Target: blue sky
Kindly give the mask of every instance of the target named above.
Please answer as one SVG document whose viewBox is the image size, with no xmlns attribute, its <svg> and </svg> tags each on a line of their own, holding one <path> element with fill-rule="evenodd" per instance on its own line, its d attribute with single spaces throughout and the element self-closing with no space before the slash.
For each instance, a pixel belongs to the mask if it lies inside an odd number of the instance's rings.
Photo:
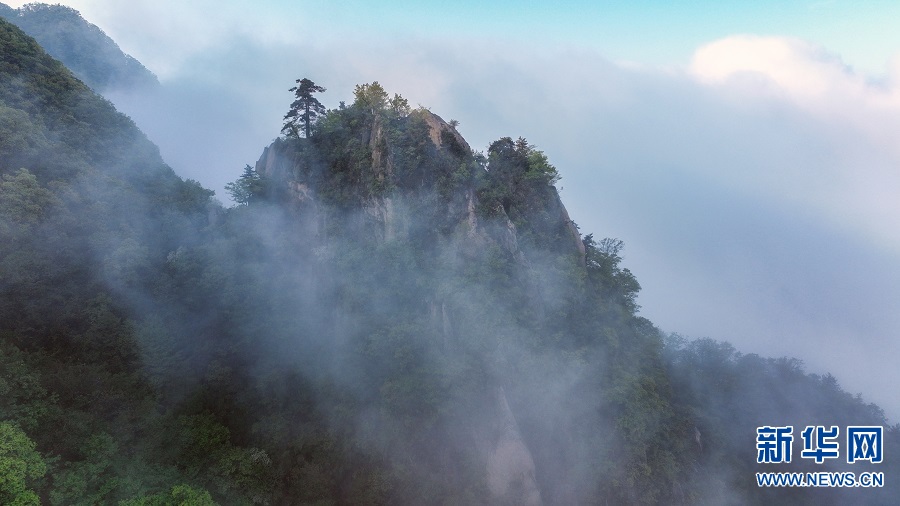
<svg viewBox="0 0 900 506">
<path fill-rule="evenodd" d="M 191 2 L 134 0 L 125 3 L 108 0 L 67 0 L 60 2 L 80 10 L 86 17 L 109 32 L 126 50 L 147 61 L 159 61 L 165 67 L 163 51 L 173 58 L 191 50 L 180 43 L 193 40 L 201 49 L 204 41 L 213 41 L 235 31 L 253 32 L 258 37 L 298 41 L 405 37 L 418 36 L 446 40 L 465 38 L 511 40 L 528 49 L 569 45 L 596 50 L 612 61 L 658 66 L 687 64 L 696 48 L 711 41 L 738 34 L 794 36 L 826 47 L 855 68 L 873 74 L 883 73 L 900 46 L 900 30 L 895 29 L 900 18 L 900 3 L 891 0 L 727 1 L 500 1 L 490 2 L 466 1 L 320 2 L 273 0 L 253 2 L 228 0 L 216 2 L 201 0 Z M 169 38 L 154 45 L 147 42 L 163 33 Z M 21 0 L 4 2 L 15 7 L 28 2 Z"/>
<path fill-rule="evenodd" d="M 388 29 L 392 31 L 450 38 L 459 36 L 511 38 L 530 46 L 571 44 L 595 49 L 614 61 L 627 61 L 650 65 L 686 64 L 694 50 L 702 44 L 734 34 L 789 35 L 817 42 L 840 54 L 847 60 L 871 72 L 882 72 L 889 58 L 900 44 L 896 23 L 900 16 L 900 3 L 888 1 L 767 1 L 750 2 L 738 1 L 571 1 L 565 2 L 392 2 L 387 5 L 363 2 L 346 2 L 339 8 L 325 10 L 329 15 L 367 31 Z"/>
<path fill-rule="evenodd" d="M 882 405 L 895 423 L 900 417 L 895 385 L 900 383 L 900 198 L 900 2 L 877 1 L 743 2 L 457 2 L 334 3 L 141 0 L 65 0 L 161 77 L 165 90 L 154 97 L 114 94 L 111 99 L 145 130 L 177 172 L 200 181 L 220 194 L 278 133 L 294 79 L 307 76 L 329 89 L 321 98 L 329 108 L 351 98 L 354 84 L 375 81 L 446 118 L 460 120 L 460 131 L 477 150 L 501 136 L 524 137 L 544 151 L 562 174 L 562 197 L 582 232 L 625 240 L 624 261 L 640 280 L 642 313 L 665 331 L 729 340 L 741 351 L 802 358 L 811 372 L 832 372 L 844 387 Z"/>
<path fill-rule="evenodd" d="M 146 57 L 155 50 L 143 44 L 152 37 L 140 27 L 155 28 L 162 24 L 182 28 L 202 19 L 210 26 L 166 33 L 176 41 L 191 40 L 193 30 L 198 39 L 212 35 L 216 29 L 233 30 L 233 23 L 253 22 L 241 29 L 255 32 L 257 36 L 301 40 L 370 36 L 381 38 L 416 37 L 450 39 L 462 37 L 512 40 L 528 48 L 567 45 L 594 49 L 613 61 L 626 61 L 648 65 L 686 65 L 695 49 L 705 43 L 736 34 L 795 36 L 826 47 L 852 65 L 871 73 L 882 73 L 900 45 L 900 32 L 895 28 L 900 15 L 900 3 L 888 0 L 820 0 L 798 1 L 785 0 L 739 1 L 647 1 L 479 2 L 473 1 L 443 2 L 415 1 L 383 2 L 229 1 L 211 2 L 206 0 L 187 2 L 137 0 L 124 3 L 107 0 L 70 0 L 61 2 L 79 9 L 85 16 L 112 34 L 127 51 Z M 5 2 L 17 7 L 26 1 Z M 165 15 L 181 18 L 164 20 Z M 163 42 L 156 50 L 169 47 Z"/>
</svg>

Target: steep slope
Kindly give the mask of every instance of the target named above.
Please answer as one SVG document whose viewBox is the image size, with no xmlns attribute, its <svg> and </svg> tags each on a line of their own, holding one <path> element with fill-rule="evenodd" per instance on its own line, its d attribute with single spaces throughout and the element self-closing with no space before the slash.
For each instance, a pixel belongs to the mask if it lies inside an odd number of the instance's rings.
<svg viewBox="0 0 900 506">
<path fill-rule="evenodd" d="M 268 146 L 256 166 L 258 196 L 249 203 L 271 202 L 288 211 L 297 262 L 317 265 L 303 277 L 314 296 L 340 315 L 315 330 L 362 349 L 382 351 L 367 358 L 365 382 L 378 388 L 368 394 L 389 427 L 399 422 L 409 428 L 383 450 L 392 462 L 417 461 L 398 486 L 404 494 L 417 493 L 415 484 L 429 483 L 447 499 L 479 482 L 488 495 L 475 495 L 478 502 L 571 504 L 605 497 L 613 501 L 655 501 L 671 493 L 662 463 L 676 461 L 676 450 L 663 450 L 661 441 L 676 439 L 669 406 L 659 353 L 662 340 L 650 324 L 635 316 L 637 284 L 629 272 L 618 267 L 617 242 L 582 240 L 553 187 L 558 175 L 542 153 L 523 140 L 500 139 L 491 146 L 487 158 L 475 154 L 451 126 L 426 109 L 410 111 L 400 96 L 390 99 L 377 83 L 357 87 L 354 105 L 331 112 L 317 124 L 310 139 L 286 138 Z M 453 454 L 469 455 L 470 463 L 453 474 L 421 457 L 435 452 L 451 463 Z M 398 356 L 390 349 L 415 343 L 416 356 Z M 401 503 L 418 503 L 427 497 L 398 495 Z M 433 414 L 418 413 L 431 398 Z M 410 382 L 437 390 L 408 390 Z M 449 442 L 443 452 L 435 447 L 435 439 Z M 396 413 L 396 403 L 414 411 Z M 340 328 L 347 319 L 355 323 L 352 329 Z M 421 367 L 427 365 L 416 375 L 402 372 Z"/>
<path fill-rule="evenodd" d="M 18 483 L 0 480 L 0 504 L 35 501 L 53 504 L 108 503 L 171 489 L 182 482 L 175 464 L 140 448 L 165 446 L 153 428 L 163 421 L 151 386 L 141 374 L 141 351 L 131 308 L 123 296 L 125 288 L 151 282 L 146 270 L 160 269 L 173 242 L 179 244 L 186 229 L 194 230 L 206 220 L 210 192 L 177 177 L 161 160 L 156 149 L 131 122 L 93 92 L 16 27 L 0 19 L 0 285 L 0 419 L 13 434 L 21 430 L 21 447 L 36 447 L 46 479 L 38 471 Z M 204 492 L 183 486 L 178 494 L 203 496 Z"/>
<path fill-rule="evenodd" d="M 121 51 L 117 44 L 99 28 L 83 19 L 78 11 L 66 6 L 31 3 L 15 9 L 0 3 L 0 17 L 16 25 L 39 42 L 48 53 L 65 64 L 75 75 L 98 93 L 119 89 L 124 90 L 157 86 L 158 82 L 156 76 L 135 59 Z"/>
<path fill-rule="evenodd" d="M 465 501 L 504 504 L 656 503 L 660 504 L 887 503 L 897 484 L 884 489 L 781 489 L 755 486 L 756 471 L 892 472 L 893 466 L 855 467 L 839 461 L 810 466 L 801 458 L 776 470 L 756 463 L 755 429 L 767 425 L 829 424 L 886 426 L 883 411 L 841 391 L 832 379 L 803 374 L 799 361 L 744 356 L 709 340 L 688 344 L 677 338 L 664 339 L 650 323 L 637 316 L 637 281 L 620 264 L 621 241 L 581 237 L 555 192 L 556 169 L 527 141 L 505 138 L 491 144 L 486 157 L 473 152 L 452 126 L 426 109 L 410 111 L 400 96 L 390 99 L 377 83 L 357 87 L 355 102 L 321 118 L 308 139 L 289 137 L 275 141 L 237 184 L 245 188 L 246 215 L 272 204 L 287 213 L 280 231 L 295 242 L 291 248 L 299 263 L 315 266 L 300 276 L 312 298 L 324 302 L 335 319 L 320 321 L 313 332 L 367 351 L 365 363 L 348 362 L 366 370 L 356 380 L 378 388 L 365 394 L 380 415 L 354 424 L 345 437 L 355 439 L 369 423 L 384 429 L 400 423 L 402 436 L 381 432 L 377 452 L 394 464 L 391 502 Z M 465 454 L 467 475 L 446 465 Z M 887 426 L 886 437 L 896 439 L 900 429 Z M 426 398 L 438 411 L 425 417 Z M 450 491 L 471 490 L 472 483 L 479 484 L 467 497 Z M 371 410 L 371 403 L 354 409 Z"/>
<path fill-rule="evenodd" d="M 320 116 L 308 138 L 277 138 L 231 187 L 242 205 L 226 210 L 211 202 L 211 192 L 172 173 L 143 134 L 16 27 L 0 20 L 0 438 L 0 463 L 24 470 L 0 486 L 0 503 L 40 500 L 50 504 L 725 504 L 888 504 L 896 496 L 895 463 L 878 464 L 890 477 L 883 490 L 769 489 L 755 487 L 754 432 L 762 424 L 885 424 L 883 413 L 840 390 L 831 379 L 804 375 L 796 361 L 743 356 L 715 342 L 666 339 L 637 312 L 638 282 L 621 264 L 621 241 L 580 236 L 553 186 L 559 176 L 545 155 L 523 139 L 500 138 L 483 154 L 473 152 L 454 127 L 426 109 L 411 110 L 402 96 L 390 96 L 376 83 L 357 86 L 354 102 Z M 796 462 L 782 470 L 846 471 L 847 464 Z M 886 455 L 896 454 L 899 428 L 886 426 Z"/>
</svg>

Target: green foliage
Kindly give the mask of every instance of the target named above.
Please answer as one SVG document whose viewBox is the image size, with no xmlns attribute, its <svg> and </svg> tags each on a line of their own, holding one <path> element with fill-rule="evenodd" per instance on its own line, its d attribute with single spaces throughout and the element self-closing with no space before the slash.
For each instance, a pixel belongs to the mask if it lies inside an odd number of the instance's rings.
<svg viewBox="0 0 900 506">
<path fill-rule="evenodd" d="M 408 100 L 395 93 L 388 103 L 388 109 L 394 117 L 400 118 L 408 116 L 411 111 Z"/>
<path fill-rule="evenodd" d="M 354 101 L 353 106 L 361 110 L 370 115 L 374 115 L 386 109 L 389 102 L 389 95 L 379 83 L 376 81 L 370 84 L 365 84 L 357 85 L 354 90 Z M 408 107 L 408 104 L 402 103 L 396 95 L 392 102 L 392 106 L 395 104 Z"/>
<path fill-rule="evenodd" d="M 174 174 L 161 161 L 158 151 L 134 125 L 132 121 L 116 111 L 110 103 L 94 94 L 57 61 L 48 56 L 35 42 L 10 23 L 0 19 L 0 129 L 6 125 L 18 133 L 10 137 L 13 144 L 7 147 L 7 141 L 0 141 L 0 150 L 7 149 L 7 156 L 0 158 L 0 172 L 9 173 L 23 167 L 28 169 L 43 183 L 53 180 L 71 180 L 91 167 L 101 166 L 131 182 L 145 182 L 154 178 L 174 178 Z"/>
<path fill-rule="evenodd" d="M 83 460 L 70 463 L 61 469 L 55 470 L 54 487 L 50 494 L 51 504 L 82 505 L 105 503 L 110 503 L 119 484 L 111 468 L 113 458 L 118 451 L 118 446 L 113 438 L 109 434 L 101 433 L 89 437 L 79 452 L 84 456 Z"/>
<path fill-rule="evenodd" d="M 217 506 L 210 494 L 205 490 L 196 488 L 183 484 L 174 486 L 170 491 L 123 501 L 119 503 L 119 506 Z"/>
<path fill-rule="evenodd" d="M 383 89 L 377 82 L 356 87 L 354 103 L 312 118 L 295 108 L 307 136 L 289 135 L 269 147 L 281 173 L 263 179 L 249 167 L 228 189 L 241 206 L 216 210 L 209 189 L 176 177 L 132 124 L 95 96 L 20 32 L 0 21 L 0 131 L 0 165 L 0 420 L 3 487 L 33 503 L 41 496 L 54 504 L 491 504 L 485 467 L 499 437 L 515 432 L 534 459 L 536 480 L 546 504 L 677 504 L 705 498 L 701 477 L 711 469 L 739 469 L 721 446 L 730 420 L 719 408 L 747 416 L 762 399 L 749 385 L 757 376 L 793 385 L 790 394 L 810 399 L 809 412 L 834 403 L 851 412 L 860 405 L 826 378 L 808 379 L 795 362 L 742 357 L 724 346 L 665 346 L 658 330 L 637 314 L 638 282 L 622 264 L 622 241 L 586 236 L 581 244 L 554 187 L 559 175 L 545 155 L 523 140 L 499 139 L 485 156 L 470 152 L 451 125 Z M 700 425 L 712 449 L 698 457 L 692 447 L 694 425 Z M 870 421 L 879 411 L 872 407 L 857 420 Z M 791 411 L 782 398 L 771 409 Z"/>
<path fill-rule="evenodd" d="M 36 125 L 25 111 L 17 109 L 10 108 L 0 104 L 0 159 L 4 160 L 33 158 L 48 148 L 48 142 L 40 125 Z"/>
<path fill-rule="evenodd" d="M 185 477 L 202 483 L 220 497 L 229 498 L 234 503 L 261 504 L 266 502 L 266 496 L 270 493 L 268 480 L 272 461 L 265 451 L 255 448 L 245 448 L 234 446 L 231 441 L 232 437 L 228 428 L 219 423 L 215 416 L 208 412 L 195 415 L 183 415 L 178 418 L 173 429 L 177 434 L 175 442 L 176 459 Z"/>
<path fill-rule="evenodd" d="M 559 179 L 558 173 L 541 151 L 537 150 L 522 138 L 514 141 L 507 136 L 490 145 L 486 162 L 486 170 L 478 174 L 477 188 L 481 213 L 488 217 L 507 216 L 517 228 L 521 240 L 543 249 L 551 249 L 556 245 L 571 243 L 563 238 L 569 235 L 568 224 L 559 220 L 562 210 L 554 185 Z"/>
<path fill-rule="evenodd" d="M 40 451 L 46 452 L 50 476 L 33 484 L 39 496 L 58 504 L 114 503 L 148 489 L 171 488 L 178 468 L 145 448 L 163 447 L 164 436 L 149 429 L 158 422 L 162 410 L 141 374 L 140 348 L 134 323 L 127 317 L 137 294 L 152 292 L 159 271 L 174 243 L 191 244 L 205 225 L 212 192 L 191 181 L 183 181 L 161 162 L 156 148 L 127 119 L 94 94 L 16 28 L 0 20 L 0 128 L 15 133 L 0 139 L 0 241 L 0 417 L 28 430 Z"/>
<path fill-rule="evenodd" d="M 248 205 L 252 202 L 265 198 L 268 192 L 267 181 L 248 165 L 246 165 L 243 173 L 238 180 L 226 184 L 225 188 L 229 193 L 235 202 L 242 205 Z"/>
<path fill-rule="evenodd" d="M 4 421 L 0 423 L 0 503 L 18 506 L 35 505 L 41 504 L 38 497 L 34 490 L 28 488 L 29 482 L 42 477 L 46 472 L 46 465 L 39 453 L 35 451 L 35 445 L 22 430 L 12 423 Z"/>
<path fill-rule="evenodd" d="M 3 175 L 0 184 L 0 215 L 4 218 L 2 227 L 10 227 L 17 226 L 24 230 L 34 227 L 42 218 L 54 200 L 53 194 L 39 185 L 37 178 L 26 169 L 22 168 L 15 173 Z M 6 228 L 7 234 L 13 231 Z"/>
<path fill-rule="evenodd" d="M 15 10 L 0 11 L 0 15 L 36 39 L 47 52 L 62 62 L 90 87 L 99 91 L 117 88 L 147 87 L 157 84 L 156 77 L 135 59 L 123 53 L 117 45 L 98 27 L 85 21 L 76 10 L 66 6 L 32 3 Z"/>
<path fill-rule="evenodd" d="M 312 94 L 327 91 L 324 87 L 319 86 L 307 78 L 296 80 L 298 86 L 292 87 L 289 91 L 295 92 L 295 99 L 292 103 L 289 110 L 283 118 L 285 122 L 281 132 L 292 134 L 295 137 L 300 137 L 296 127 L 301 126 L 304 128 L 305 137 L 309 138 L 311 134 L 311 125 L 315 123 L 318 117 L 325 113 L 325 107 Z"/>
<path fill-rule="evenodd" d="M 38 367 L 33 363 L 34 359 L 9 343 L 5 337 L 0 343 L 0 419 L 9 420 L 15 420 L 19 426 L 29 431 L 37 430 L 46 419 L 52 399 L 47 390 L 41 383 L 41 377 Z"/>
<path fill-rule="evenodd" d="M 586 252 L 586 264 L 589 280 L 596 288 L 596 293 L 601 297 L 614 300 L 613 306 L 623 307 L 628 313 L 634 313 L 639 309 L 636 300 L 640 286 L 633 274 L 626 268 L 621 268 L 619 264 L 623 260 L 619 254 L 624 246 L 623 242 L 617 239 L 605 238 L 598 244 L 594 240 L 592 234 L 588 234 L 583 240 Z"/>
</svg>

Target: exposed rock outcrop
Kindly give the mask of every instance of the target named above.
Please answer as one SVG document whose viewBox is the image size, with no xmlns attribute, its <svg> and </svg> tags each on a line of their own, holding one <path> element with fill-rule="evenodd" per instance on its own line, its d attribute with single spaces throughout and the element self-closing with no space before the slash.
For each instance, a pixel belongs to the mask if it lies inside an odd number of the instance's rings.
<svg viewBox="0 0 900 506">
<path fill-rule="evenodd" d="M 255 165 L 255 171 L 276 187 L 276 192 L 287 197 L 282 199 L 289 210 L 294 214 L 294 226 L 297 239 L 312 244 L 318 243 L 322 238 L 320 236 L 324 229 L 326 213 L 309 182 L 300 180 L 296 176 L 298 171 L 283 142 L 277 140 L 264 149 L 261 156 Z"/>
<path fill-rule="evenodd" d="M 490 442 L 489 452 L 487 458 L 487 481 L 489 490 L 493 498 L 499 503 L 526 506 L 540 506 L 542 502 L 541 495 L 535 477 L 535 467 L 531 453 L 522 438 L 514 415 L 509 406 L 503 387 L 496 387 L 494 391 L 495 404 L 498 415 L 494 440 Z"/>
<path fill-rule="evenodd" d="M 559 220 L 565 224 L 573 243 L 580 257 L 581 265 L 584 266 L 586 254 L 586 249 L 580 233 L 574 222 L 570 217 L 563 203 L 557 194 L 555 199 L 559 212 Z"/>
<path fill-rule="evenodd" d="M 421 227 L 422 221 L 414 209 L 422 209 L 422 204 L 415 200 L 425 194 L 434 198 L 435 189 L 414 187 L 399 179 L 409 172 L 409 167 L 399 166 L 384 118 L 376 116 L 364 132 L 352 134 L 371 154 L 369 162 L 363 164 L 364 180 L 374 182 L 373 186 L 356 193 L 357 207 L 344 220 L 378 242 L 404 241 L 409 239 L 413 225 Z M 491 249 L 502 252 L 518 266 L 520 281 L 529 294 L 539 319 L 543 312 L 542 294 L 522 247 L 516 226 L 501 206 L 486 215 L 480 214 L 479 195 L 474 183 L 456 186 L 456 194 L 433 200 L 436 205 L 444 206 L 441 221 L 449 225 L 442 231 L 428 231 L 430 235 L 453 245 L 451 249 L 463 264 L 471 259 L 481 258 Z M 500 504 L 541 505 L 542 500 L 535 474 L 535 465 L 529 448 L 521 433 L 503 387 L 496 383 L 486 386 L 492 426 L 474 437 L 482 442 L 478 450 L 484 457 L 485 480 L 493 502 Z M 306 240 L 321 243 L 328 206 L 319 196 L 307 173 L 309 169 L 296 160 L 304 159 L 291 150 L 288 142 L 279 140 L 266 148 L 256 165 L 256 171 L 267 179 L 295 216 L 301 234 Z M 426 124 L 428 138 L 441 155 L 453 160 L 450 166 L 471 163 L 471 148 L 454 127 L 429 111 L 420 108 L 410 114 Z M 463 327 L 455 320 L 452 298 L 436 293 L 424 305 L 435 334 L 441 338 L 440 347 L 451 350 L 462 337 L 456 335 Z M 564 227 L 563 239 L 571 238 L 571 251 L 584 261 L 585 249 L 579 233 L 555 191 L 547 191 L 543 210 L 558 227 Z"/>
<path fill-rule="evenodd" d="M 434 144 L 438 147 L 450 148 L 445 144 L 456 144 L 451 147 L 465 153 L 471 152 L 470 146 L 460 134 L 449 123 L 445 121 L 439 116 L 425 109 L 418 109 L 412 113 L 422 118 L 428 126 L 429 130 L 429 136 Z"/>
<path fill-rule="evenodd" d="M 379 241 L 388 242 L 394 241 L 406 237 L 408 230 L 408 215 L 402 211 L 398 211 L 397 207 L 403 207 L 402 198 L 383 196 L 384 197 L 374 198 L 369 201 L 364 208 L 366 214 L 376 226 L 373 231 L 376 237 Z"/>
</svg>

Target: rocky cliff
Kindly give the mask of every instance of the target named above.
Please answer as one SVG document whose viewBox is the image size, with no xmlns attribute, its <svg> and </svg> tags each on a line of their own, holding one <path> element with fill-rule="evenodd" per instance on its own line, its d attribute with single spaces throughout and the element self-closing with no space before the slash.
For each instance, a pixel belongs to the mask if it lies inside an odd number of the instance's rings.
<svg viewBox="0 0 900 506">
<path fill-rule="evenodd" d="M 363 169 L 377 185 L 390 187 L 392 191 L 374 193 L 359 203 L 359 208 L 364 212 L 371 232 L 384 242 L 408 238 L 410 223 L 415 218 L 409 215 L 409 200 L 420 200 L 423 193 L 437 190 L 426 185 L 410 187 L 397 172 L 393 154 L 396 147 L 386 135 L 382 117 L 376 117 L 361 138 L 369 153 Z M 298 221 L 302 223 L 310 238 L 318 238 L 322 224 L 327 218 L 327 207 L 318 196 L 315 181 L 310 176 L 310 161 L 297 152 L 296 146 L 279 139 L 264 149 L 255 166 L 255 171 L 270 182 L 274 193 L 280 195 L 283 205 L 293 210 Z M 465 249 L 482 249 L 491 245 L 498 246 L 527 266 L 527 261 L 519 248 L 516 227 L 502 205 L 490 210 L 491 219 L 480 218 L 478 210 L 481 205 L 474 185 L 461 185 L 435 210 L 443 215 L 445 222 L 452 224 L 449 228 L 457 231 Z M 410 112 L 410 121 L 419 121 L 427 127 L 427 134 L 436 152 L 461 164 L 469 163 L 472 151 L 465 139 L 441 117 L 425 109 Z M 569 249 L 583 260 L 585 251 L 581 236 L 553 187 L 542 204 L 549 210 L 551 224 L 565 230 L 561 246 Z"/>
<path fill-rule="evenodd" d="M 452 254 L 461 263 L 493 251 L 499 252 L 516 266 L 513 275 L 525 289 L 536 310 L 542 311 L 539 281 L 532 274 L 532 263 L 520 243 L 518 227 L 510 216 L 510 203 L 497 198 L 485 203 L 480 196 L 488 193 L 478 179 L 492 169 L 484 159 L 480 165 L 466 140 L 448 123 L 431 111 L 418 109 L 399 119 L 382 116 L 372 117 L 366 127 L 357 129 L 331 161 L 323 160 L 315 139 L 278 139 L 265 149 L 255 165 L 255 172 L 266 182 L 268 194 L 289 211 L 299 242 L 313 248 L 327 248 L 334 227 L 358 229 L 378 243 L 413 241 L 431 241 L 442 244 L 440 255 Z M 491 410 L 489 427 L 475 435 L 484 468 L 484 478 L 494 499 L 522 505 L 542 504 L 540 490 L 535 477 L 535 465 L 501 381 L 497 380 L 484 392 Z M 536 199 L 548 228 L 558 232 L 553 247 L 565 252 L 584 266 L 585 249 L 581 237 L 552 185 L 545 186 L 529 198 Z M 452 298 L 445 293 L 433 293 L 426 309 L 443 347 L 451 347 L 460 338 Z M 334 171 L 334 158 L 345 164 L 346 145 L 354 146 L 362 156 L 352 162 L 357 164 L 351 202 L 335 200 L 335 189 L 324 172 Z"/>
</svg>

